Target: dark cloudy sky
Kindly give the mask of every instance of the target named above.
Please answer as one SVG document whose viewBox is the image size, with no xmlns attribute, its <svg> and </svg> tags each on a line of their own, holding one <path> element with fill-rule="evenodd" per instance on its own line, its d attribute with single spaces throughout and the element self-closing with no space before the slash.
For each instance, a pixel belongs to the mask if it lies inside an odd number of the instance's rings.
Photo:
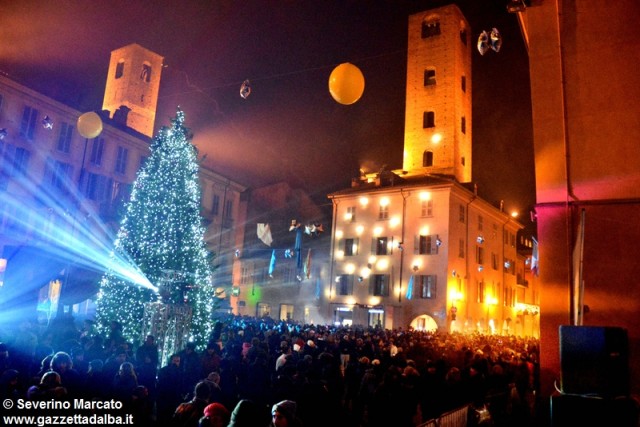
<svg viewBox="0 0 640 427">
<path fill-rule="evenodd" d="M 97 1 L 63 0 L 52 1 L 0 0 L 0 70 L 13 78 L 83 111 L 100 109 L 111 50 L 136 42 L 165 57 L 157 123 L 161 127 L 181 106 L 200 152 L 207 155 L 206 162 L 232 179 L 254 186 L 285 180 L 310 192 L 320 202 L 328 192 L 349 186 L 358 169 L 375 170 L 386 164 L 391 170 L 402 166 L 408 15 L 452 2 L 436 0 L 311 0 L 171 1 L 113 0 Z M 506 0 L 462 0 L 457 2 L 471 24 L 474 44 L 479 32 L 497 27 L 505 37 L 501 51 L 483 56 L 473 49 L 473 176 L 484 198 L 495 204 L 504 199 L 506 210 L 516 209 L 526 214 L 535 201 L 530 101 L 527 56 L 515 15 L 506 13 Z M 364 95 L 356 104 L 347 107 L 332 100 L 327 89 L 328 77 L 335 65 L 350 61 L 362 70 L 366 83 Z M 245 100 L 239 96 L 239 87 L 244 79 L 252 81 L 252 94 Z"/>
</svg>

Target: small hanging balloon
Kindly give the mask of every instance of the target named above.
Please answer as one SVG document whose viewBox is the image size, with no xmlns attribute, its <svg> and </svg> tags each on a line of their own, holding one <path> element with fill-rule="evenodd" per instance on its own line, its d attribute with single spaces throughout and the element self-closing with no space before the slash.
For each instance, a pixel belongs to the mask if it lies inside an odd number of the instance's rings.
<svg viewBox="0 0 640 427">
<path fill-rule="evenodd" d="M 490 36 L 490 43 L 491 49 L 495 51 L 496 53 L 499 52 L 502 44 L 502 37 L 498 30 L 496 28 L 492 28 L 492 30 Z"/>
<path fill-rule="evenodd" d="M 489 42 L 489 36 L 487 32 L 483 30 L 478 39 L 477 46 L 478 50 L 481 55 L 483 55 L 490 49 Z"/>
<path fill-rule="evenodd" d="M 350 105 L 358 101 L 361 97 L 364 91 L 365 83 L 364 77 L 360 69 L 356 66 L 350 63 L 342 63 L 335 68 L 330 75 L 329 80 L 329 91 L 334 100 L 343 105 Z"/>
<path fill-rule="evenodd" d="M 81 136 L 91 139 L 96 137 L 102 132 L 103 126 L 102 120 L 98 114 L 94 112 L 88 112 L 83 114 L 78 118 L 77 123 L 77 129 Z"/>
<path fill-rule="evenodd" d="M 251 86 L 250 82 L 247 78 L 242 84 L 240 90 L 240 95 L 243 99 L 247 99 L 251 92 Z"/>
<path fill-rule="evenodd" d="M 2 140 L 6 137 L 8 133 L 6 128 L 2 128 L 1 130 L 0 128 L 0 140 Z"/>
</svg>

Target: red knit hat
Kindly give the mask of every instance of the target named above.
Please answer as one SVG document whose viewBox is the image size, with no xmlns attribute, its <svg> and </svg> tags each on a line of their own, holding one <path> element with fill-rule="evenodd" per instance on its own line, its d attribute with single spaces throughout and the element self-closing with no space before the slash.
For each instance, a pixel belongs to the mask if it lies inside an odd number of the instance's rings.
<svg viewBox="0 0 640 427">
<path fill-rule="evenodd" d="M 205 407 L 204 411 L 204 415 L 209 417 L 218 416 L 222 417 L 228 420 L 230 416 L 229 411 L 222 404 L 218 403 L 211 403 Z"/>
</svg>

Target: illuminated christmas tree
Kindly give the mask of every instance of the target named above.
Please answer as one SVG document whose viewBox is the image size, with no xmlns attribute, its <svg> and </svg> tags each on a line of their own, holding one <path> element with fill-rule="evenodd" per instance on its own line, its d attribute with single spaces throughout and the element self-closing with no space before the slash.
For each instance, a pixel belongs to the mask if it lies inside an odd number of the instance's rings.
<svg viewBox="0 0 640 427">
<path fill-rule="evenodd" d="M 133 185 L 132 194 L 115 241 L 112 257 L 113 263 L 103 277 L 97 301 L 97 319 L 103 331 L 108 332 L 109 323 L 116 320 L 122 325 L 124 338 L 132 342 L 140 339 L 145 303 L 158 301 L 167 304 L 185 304 L 191 307 L 192 319 L 189 338 L 201 345 L 206 342 L 211 325 L 211 316 L 215 305 L 214 291 L 211 280 L 211 255 L 208 251 L 204 239 L 205 230 L 200 213 L 201 191 L 198 175 L 199 169 L 196 150 L 189 140 L 188 130 L 184 125 L 184 113 L 179 110 L 170 128 L 163 127 L 152 141 L 150 156 L 141 168 Z M 125 260 L 130 271 L 120 268 L 123 262 L 118 260 Z M 144 276 L 145 280 L 139 280 L 135 278 Z"/>
</svg>

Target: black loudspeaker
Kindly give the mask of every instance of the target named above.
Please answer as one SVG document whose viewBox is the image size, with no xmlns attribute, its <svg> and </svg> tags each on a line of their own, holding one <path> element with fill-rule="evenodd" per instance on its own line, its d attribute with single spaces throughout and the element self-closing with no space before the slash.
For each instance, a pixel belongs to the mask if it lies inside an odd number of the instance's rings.
<svg viewBox="0 0 640 427">
<path fill-rule="evenodd" d="M 615 327 L 572 326 L 560 326 L 559 333 L 560 340 L 561 392 L 565 394 L 585 395 L 607 397 L 629 396 L 629 382 L 628 338 L 626 329 Z"/>
<path fill-rule="evenodd" d="M 587 397 L 571 395 L 556 395 L 551 397 L 550 407 L 551 415 L 551 427 L 574 427 L 578 426 L 583 427 L 593 426 L 638 427 L 639 414 L 637 405 L 634 399 L 630 397 L 611 399 L 605 399 L 598 397 Z"/>
</svg>

